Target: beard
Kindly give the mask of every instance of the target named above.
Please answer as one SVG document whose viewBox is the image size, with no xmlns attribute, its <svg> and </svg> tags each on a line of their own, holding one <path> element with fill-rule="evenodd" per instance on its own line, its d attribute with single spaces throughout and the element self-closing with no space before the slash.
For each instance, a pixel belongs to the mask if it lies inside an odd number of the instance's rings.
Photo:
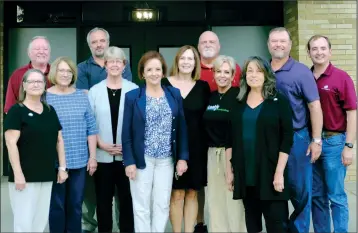
<svg viewBox="0 0 358 233">
<path fill-rule="evenodd" d="M 214 58 L 216 55 L 216 51 L 214 49 L 210 48 L 208 49 L 204 49 L 202 53 L 202 56 L 205 58 Z"/>
</svg>

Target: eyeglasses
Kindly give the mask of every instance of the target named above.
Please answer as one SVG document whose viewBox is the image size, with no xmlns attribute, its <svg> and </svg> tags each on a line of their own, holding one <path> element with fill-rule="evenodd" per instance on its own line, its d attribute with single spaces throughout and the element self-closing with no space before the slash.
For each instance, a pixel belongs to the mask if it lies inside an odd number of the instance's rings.
<svg viewBox="0 0 358 233">
<path fill-rule="evenodd" d="M 44 83 L 44 81 L 40 80 L 28 80 L 24 82 L 28 83 L 26 84 L 35 85 L 33 84 L 43 85 Z"/>
<path fill-rule="evenodd" d="M 56 70 L 59 72 L 57 73 L 63 74 L 68 73 L 66 74 L 73 75 L 72 71 L 70 70 L 60 69 Z"/>
<path fill-rule="evenodd" d="M 107 64 L 113 65 L 116 64 L 124 64 L 124 61 L 122 60 L 107 60 Z"/>
</svg>

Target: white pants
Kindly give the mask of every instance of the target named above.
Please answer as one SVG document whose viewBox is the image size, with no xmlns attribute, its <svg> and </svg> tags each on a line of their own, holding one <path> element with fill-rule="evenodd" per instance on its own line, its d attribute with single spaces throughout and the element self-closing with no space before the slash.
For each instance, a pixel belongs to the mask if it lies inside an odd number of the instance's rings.
<svg viewBox="0 0 358 233">
<path fill-rule="evenodd" d="M 208 151 L 208 170 L 207 200 L 209 216 L 209 232 L 246 232 L 245 211 L 242 200 L 233 200 L 233 192 L 229 191 L 226 182 L 225 171 L 226 173 L 226 165 L 225 148 L 216 148 L 210 147 Z"/>
<path fill-rule="evenodd" d="M 48 222 L 52 187 L 52 182 L 32 182 L 26 183 L 25 189 L 21 191 L 17 191 L 15 188 L 15 183 L 9 181 L 9 189 L 10 201 L 14 217 L 14 232 L 44 232 L 46 226 Z"/>
<path fill-rule="evenodd" d="M 170 199 L 172 187 L 174 168 L 172 157 L 162 159 L 158 159 L 149 157 L 145 157 L 146 167 L 145 169 L 137 169 L 136 177 L 134 180 L 130 180 L 130 186 L 133 203 L 134 220 L 135 232 L 164 232 L 169 216 Z M 151 201 L 153 200 L 152 214 L 151 211 Z"/>
</svg>

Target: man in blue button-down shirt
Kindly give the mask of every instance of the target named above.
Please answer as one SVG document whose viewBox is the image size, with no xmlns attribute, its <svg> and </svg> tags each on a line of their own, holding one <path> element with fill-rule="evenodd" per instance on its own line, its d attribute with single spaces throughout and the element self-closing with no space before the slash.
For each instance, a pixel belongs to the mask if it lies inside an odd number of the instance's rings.
<svg viewBox="0 0 358 233">
<path fill-rule="evenodd" d="M 88 33 L 87 38 L 87 42 L 91 51 L 92 55 L 89 59 L 78 64 L 78 79 L 75 86 L 79 89 L 83 89 L 88 90 L 93 86 L 103 80 L 107 77 L 107 73 L 104 67 L 104 52 L 109 46 L 109 33 L 105 29 L 99 28 L 94 28 Z M 128 62 L 123 71 L 122 77 L 132 82 L 132 73 Z"/>
<path fill-rule="evenodd" d="M 76 84 L 76 88 L 80 89 L 89 90 L 93 86 L 98 83 L 107 78 L 107 74 L 106 70 L 104 66 L 104 54 L 105 50 L 109 47 L 109 43 L 110 39 L 109 34 L 105 29 L 96 27 L 90 31 L 87 35 L 87 42 L 91 51 L 92 55 L 89 59 L 78 64 L 78 78 Z M 84 196 L 83 210 L 85 210 L 82 215 L 82 228 L 83 232 L 94 232 L 97 227 L 97 222 L 94 217 L 96 209 L 96 198 L 93 177 L 88 175 L 86 180 L 85 197 Z M 130 81 L 132 80 L 132 74 L 128 63 L 123 71 L 122 77 Z M 116 222 L 119 227 L 119 214 L 116 207 L 115 216 Z M 116 206 L 118 203 L 118 197 L 115 198 Z"/>
</svg>

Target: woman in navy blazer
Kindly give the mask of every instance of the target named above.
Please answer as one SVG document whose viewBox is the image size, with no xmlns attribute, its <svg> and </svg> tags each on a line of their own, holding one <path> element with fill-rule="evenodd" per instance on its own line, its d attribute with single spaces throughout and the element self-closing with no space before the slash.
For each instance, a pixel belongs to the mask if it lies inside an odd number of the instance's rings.
<svg viewBox="0 0 358 233">
<path fill-rule="evenodd" d="M 130 179 L 130 184 L 133 203 L 135 232 L 164 232 L 169 215 L 169 207 L 174 171 L 174 164 L 176 164 L 176 176 L 180 176 L 187 170 L 188 150 L 188 139 L 181 95 L 178 89 L 171 87 L 166 87 L 161 85 L 161 80 L 167 72 L 167 66 L 161 54 L 155 51 L 150 51 L 143 55 L 138 64 L 138 73 L 139 77 L 144 79 L 146 83 L 143 87 L 131 91 L 126 94 L 124 110 L 122 137 L 123 161 L 126 168 L 126 174 Z M 150 209 L 151 203 L 153 199 L 153 210 Z"/>
</svg>

